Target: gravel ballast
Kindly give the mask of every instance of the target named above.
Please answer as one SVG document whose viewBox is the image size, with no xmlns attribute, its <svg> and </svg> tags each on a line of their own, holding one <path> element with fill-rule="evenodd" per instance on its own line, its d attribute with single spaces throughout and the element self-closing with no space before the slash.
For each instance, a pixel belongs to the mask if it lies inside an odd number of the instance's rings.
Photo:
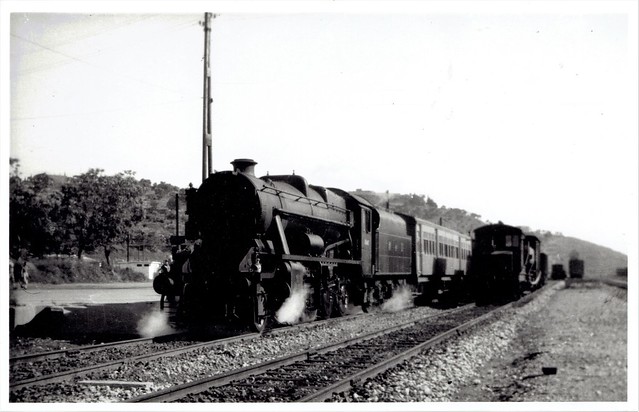
<svg viewBox="0 0 639 412">
<path fill-rule="evenodd" d="M 493 360 L 480 371 L 479 384 L 462 389 L 453 400 L 457 401 L 578 402 L 627 402 L 627 291 L 598 283 L 578 283 L 561 290 L 549 300 L 547 307 L 530 314 L 513 343 L 503 355 Z M 556 368 L 556 374 L 544 375 L 542 367 Z"/>
<path fill-rule="evenodd" d="M 394 313 L 379 313 L 347 318 L 321 325 L 317 324 L 304 329 L 287 331 L 276 334 L 267 334 L 256 339 L 208 348 L 201 348 L 184 354 L 142 362 L 127 363 L 114 370 L 97 373 L 90 373 L 74 380 L 99 380 L 141 382 L 149 382 L 146 388 L 135 387 L 119 388 L 107 386 L 79 385 L 69 382 L 47 384 L 42 388 L 29 387 L 10 392 L 11 402 L 109 402 L 125 400 L 141 395 L 150 391 L 163 389 L 173 385 L 190 381 L 271 360 L 303 350 L 320 347 L 350 337 L 354 337 L 380 330 L 390 325 L 394 325 L 443 312 L 434 308 L 423 307 Z"/>
<path fill-rule="evenodd" d="M 403 364 L 357 386 L 348 393 L 334 397 L 333 401 L 362 402 L 484 402 L 517 401 L 539 402 L 548 401 L 626 401 L 627 364 L 626 360 L 627 306 L 625 291 L 600 284 L 563 289 L 563 281 L 544 288 L 536 299 L 522 307 L 509 310 L 497 320 L 426 351 Z M 541 367 L 556 367 L 556 375 L 544 375 Z"/>
<path fill-rule="evenodd" d="M 563 282 L 555 282 L 540 291 L 532 301 L 520 307 L 509 309 L 494 320 L 478 326 L 421 354 L 373 379 L 361 383 L 349 392 L 334 396 L 333 402 L 484 402 L 523 401 L 528 402 L 627 401 L 627 291 L 598 283 L 574 284 L 565 290 Z M 28 388 L 11 394 L 12 402 L 114 402 L 183 382 L 268 360 L 305 348 L 320 346 L 346 336 L 353 336 L 420 315 L 438 312 L 430 307 L 393 314 L 375 314 L 375 323 L 367 316 L 301 331 L 265 336 L 256 340 L 191 352 L 185 355 L 143 363 L 133 363 L 109 372 L 87 375 L 84 379 L 148 382 L 147 388 L 122 388 L 64 383 L 50 385 L 46 395 L 32 393 Z M 557 368 L 556 375 L 547 375 L 541 371 L 545 367 Z"/>
</svg>

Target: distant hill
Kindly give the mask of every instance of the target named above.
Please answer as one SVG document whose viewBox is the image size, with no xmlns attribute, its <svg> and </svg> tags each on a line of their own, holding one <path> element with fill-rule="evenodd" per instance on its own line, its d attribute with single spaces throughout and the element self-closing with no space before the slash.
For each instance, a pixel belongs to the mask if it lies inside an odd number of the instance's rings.
<svg viewBox="0 0 639 412">
<path fill-rule="evenodd" d="M 540 238 L 542 245 L 541 251 L 548 255 L 549 271 L 552 264 L 563 264 L 568 273 L 568 262 L 571 256 L 577 254 L 578 258 L 584 260 L 585 277 L 595 278 L 615 275 L 617 268 L 627 267 L 627 256 L 606 247 L 594 244 L 590 242 L 544 230 L 538 230 L 534 231 L 527 227 L 520 227 L 527 233 L 533 234 Z M 409 194 L 410 195 L 378 193 L 359 189 L 351 193 L 364 198 L 377 207 L 386 208 L 388 203 L 390 211 L 409 214 L 450 228 L 462 233 L 467 233 L 488 223 L 481 220 L 481 216 L 464 210 L 454 208 L 438 207 L 436 202 L 430 198 L 423 195 Z"/>
<path fill-rule="evenodd" d="M 412 194 L 394 194 L 378 193 L 359 189 L 350 193 L 364 198 L 375 206 L 383 209 L 387 208 L 392 211 L 407 214 L 436 223 L 459 232 L 467 234 L 476 228 L 485 224 L 481 219 L 480 221 L 481 216 L 461 209 L 455 208 L 439 207 L 434 200 L 424 195 Z"/>
<path fill-rule="evenodd" d="M 185 218 L 185 190 L 164 182 L 154 183 L 146 179 L 138 180 L 140 186 L 144 213 L 143 219 L 129 231 L 129 253 L 131 259 L 142 259 L 163 260 L 170 253 L 169 238 L 176 233 L 175 222 L 175 195 L 179 192 L 180 234 L 183 234 Z M 434 200 L 424 195 L 379 193 L 359 189 L 351 193 L 364 198 L 377 207 L 408 214 L 439 224 L 465 234 L 485 224 L 480 215 L 455 208 L 439 207 Z M 627 256 L 611 249 L 578 239 L 543 230 L 532 231 L 527 227 L 521 227 L 525 232 L 534 234 L 542 240 L 542 251 L 549 256 L 549 264 L 562 263 L 568 271 L 568 261 L 572 253 L 577 255 L 585 261 L 585 277 L 595 277 L 613 275 L 618 268 L 627 267 Z M 33 187 L 37 187 L 40 194 L 46 196 L 60 192 L 63 185 L 73 179 L 66 176 L 40 174 L 27 179 Z M 125 259 L 127 255 L 126 244 L 114 245 L 112 256 L 114 260 Z M 100 260 L 100 251 L 96 250 L 93 255 Z"/>
<path fill-rule="evenodd" d="M 589 278 L 594 278 L 614 276 L 618 268 L 628 267 L 628 256 L 603 246 L 597 245 L 593 243 L 572 237 L 565 237 L 561 235 L 539 232 L 534 233 L 542 240 L 542 251 L 548 255 L 549 265 L 549 271 L 552 264 L 562 263 L 567 273 L 568 271 L 568 262 L 571 256 L 576 255 L 576 257 L 584 261 L 584 268 L 585 272 L 584 277 Z"/>
</svg>

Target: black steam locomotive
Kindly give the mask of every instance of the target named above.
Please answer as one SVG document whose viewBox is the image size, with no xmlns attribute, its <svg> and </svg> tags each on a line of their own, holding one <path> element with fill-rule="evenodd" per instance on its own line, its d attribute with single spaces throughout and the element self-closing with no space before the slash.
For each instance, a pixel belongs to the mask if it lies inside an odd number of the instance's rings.
<svg viewBox="0 0 639 412">
<path fill-rule="evenodd" d="M 309 185 L 303 177 L 296 174 L 258 177 L 254 173 L 256 162 L 250 159 L 238 159 L 232 162 L 234 170 L 213 173 L 197 188 L 188 188 L 186 194 L 188 219 L 184 236 L 193 243 L 193 250 L 175 249 L 170 272 L 159 274 L 153 282 L 156 292 L 176 302 L 180 312 L 188 316 L 220 317 L 239 320 L 260 331 L 289 297 L 303 291 L 304 311 L 324 318 L 343 314 L 349 304 L 358 305 L 366 310 L 373 305 L 380 305 L 391 296 L 395 289 L 405 285 L 429 298 L 446 291 L 462 289 L 466 283 L 471 247 L 470 237 L 421 219 L 380 209 L 362 198 L 338 189 Z"/>
<path fill-rule="evenodd" d="M 524 290 L 535 290 L 544 285 L 547 277 L 547 256 L 540 252 L 541 241 L 535 236 L 526 234 L 519 228 L 499 223 L 485 226 L 475 229 L 472 251 L 472 280 L 475 299 L 478 304 L 491 302 L 497 299 L 518 299 Z"/>
</svg>

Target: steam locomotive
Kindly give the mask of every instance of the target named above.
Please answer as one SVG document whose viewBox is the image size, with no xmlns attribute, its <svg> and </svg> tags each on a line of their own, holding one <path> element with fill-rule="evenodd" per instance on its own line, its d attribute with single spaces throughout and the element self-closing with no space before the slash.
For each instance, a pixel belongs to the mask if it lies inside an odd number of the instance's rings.
<svg viewBox="0 0 639 412">
<path fill-rule="evenodd" d="M 193 243 L 193 250 L 175 247 L 170 271 L 158 275 L 153 282 L 156 292 L 175 301 L 184 317 L 224 318 L 243 322 L 260 332 L 286 300 L 302 291 L 305 312 L 310 316 L 328 317 L 343 315 L 349 305 L 361 306 L 364 311 L 389 299 L 397 288 L 405 286 L 429 299 L 447 291 L 461 291 L 467 284 L 471 247 L 471 237 L 424 220 L 375 207 L 365 199 L 342 190 L 311 185 L 301 176 L 293 174 L 256 177 L 255 169 L 256 162 L 250 159 L 238 159 L 231 162 L 234 170 L 212 173 L 199 187 L 186 189 L 187 216 L 185 238 Z"/>
</svg>

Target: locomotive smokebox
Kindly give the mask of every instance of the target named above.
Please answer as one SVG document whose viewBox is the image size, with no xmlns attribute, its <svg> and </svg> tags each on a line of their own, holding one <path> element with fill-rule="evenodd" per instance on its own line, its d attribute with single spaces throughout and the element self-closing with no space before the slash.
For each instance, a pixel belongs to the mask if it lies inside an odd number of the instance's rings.
<svg viewBox="0 0 639 412">
<path fill-rule="evenodd" d="M 245 173 L 250 175 L 255 176 L 254 170 L 257 163 L 251 159 L 236 159 L 231 162 L 235 173 Z"/>
</svg>

